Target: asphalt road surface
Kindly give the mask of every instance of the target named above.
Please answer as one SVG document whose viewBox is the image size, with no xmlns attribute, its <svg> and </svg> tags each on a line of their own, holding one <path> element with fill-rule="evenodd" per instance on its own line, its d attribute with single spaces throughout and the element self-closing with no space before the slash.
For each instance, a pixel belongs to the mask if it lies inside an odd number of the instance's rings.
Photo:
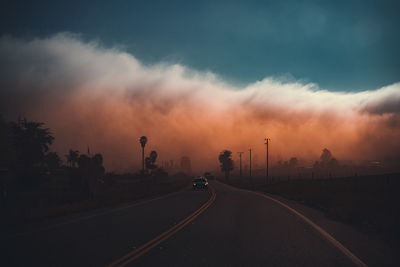
<svg viewBox="0 0 400 267">
<path fill-rule="evenodd" d="M 275 202 L 254 193 L 234 189 L 221 183 L 211 182 L 212 190 L 194 191 L 190 188 L 153 200 L 147 200 L 111 209 L 106 209 L 58 220 L 3 237 L 1 266 L 159 266 L 355 266 L 354 262 L 316 230 L 293 212 Z"/>
</svg>

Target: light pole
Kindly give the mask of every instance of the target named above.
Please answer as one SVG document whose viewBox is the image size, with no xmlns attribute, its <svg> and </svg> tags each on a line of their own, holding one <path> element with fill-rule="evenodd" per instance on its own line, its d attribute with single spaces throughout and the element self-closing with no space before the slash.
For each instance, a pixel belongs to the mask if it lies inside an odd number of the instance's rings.
<svg viewBox="0 0 400 267">
<path fill-rule="evenodd" d="M 266 139 L 265 137 L 266 151 L 266 183 L 268 183 L 269 175 L 269 166 L 268 162 L 269 164 L 268 159 L 268 143 L 271 139 L 267 137 Z"/>
<path fill-rule="evenodd" d="M 240 177 L 242 177 L 242 156 L 243 152 L 238 152 L 240 160 Z"/>
<path fill-rule="evenodd" d="M 249 167 L 249 174 L 251 179 L 252 175 L 252 169 L 251 158 L 251 154 L 252 150 L 250 147 L 249 152 L 250 152 L 249 156 L 250 154 L 249 160 L 250 158 Z"/>
<path fill-rule="evenodd" d="M 145 165 L 144 160 L 144 149 L 147 142 L 147 137 L 145 136 L 141 136 L 143 137 L 140 137 L 139 141 L 141 145 L 142 149 L 142 174 L 144 174 Z"/>
</svg>

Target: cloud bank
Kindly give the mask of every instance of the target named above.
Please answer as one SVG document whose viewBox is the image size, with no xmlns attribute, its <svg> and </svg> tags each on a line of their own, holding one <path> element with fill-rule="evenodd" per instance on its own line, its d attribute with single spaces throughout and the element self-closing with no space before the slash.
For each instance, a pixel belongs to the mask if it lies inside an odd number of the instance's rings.
<svg viewBox="0 0 400 267">
<path fill-rule="evenodd" d="M 212 72 L 199 72 L 178 64 L 166 64 L 144 65 L 133 56 L 118 48 L 107 48 L 95 41 L 89 42 L 82 41 L 78 35 L 63 33 L 48 38 L 25 40 L 5 36 L 0 39 L 0 96 L 1 112 L 6 118 L 15 120 L 19 115 L 46 123 L 56 138 L 53 148 L 63 156 L 70 147 L 85 152 L 88 145 L 92 151 L 103 153 L 107 170 L 121 170 L 140 165 L 140 148 L 137 137 L 144 135 L 149 137 L 148 151 L 153 148 L 159 152 L 160 160 L 177 160 L 184 155 L 190 156 L 196 169 L 203 170 L 216 167 L 218 153 L 223 149 L 229 149 L 235 152 L 246 151 L 251 147 L 255 154 L 255 159 L 262 163 L 264 155 L 263 138 L 268 135 L 271 139 L 271 156 L 273 161 L 294 156 L 311 160 L 317 158 L 323 148 L 328 147 L 338 159 L 358 159 L 398 161 L 400 156 L 400 82 L 371 91 L 351 92 L 332 92 L 319 88 L 316 84 L 297 82 L 284 82 L 272 77 L 241 87 L 225 82 Z"/>
</svg>

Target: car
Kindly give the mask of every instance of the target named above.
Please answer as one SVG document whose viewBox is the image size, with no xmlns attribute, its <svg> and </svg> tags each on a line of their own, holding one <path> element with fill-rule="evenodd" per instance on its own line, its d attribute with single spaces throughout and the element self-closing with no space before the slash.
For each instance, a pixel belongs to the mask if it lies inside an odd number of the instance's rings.
<svg viewBox="0 0 400 267">
<path fill-rule="evenodd" d="M 193 180 L 193 188 L 194 190 L 199 189 L 208 189 L 208 182 L 206 178 L 201 176 L 197 177 L 197 178 Z"/>
</svg>

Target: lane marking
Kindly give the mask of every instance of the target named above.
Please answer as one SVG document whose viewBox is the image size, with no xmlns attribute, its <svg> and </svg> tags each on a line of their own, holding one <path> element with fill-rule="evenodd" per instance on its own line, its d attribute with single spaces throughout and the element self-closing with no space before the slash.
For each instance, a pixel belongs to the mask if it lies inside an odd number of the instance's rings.
<svg viewBox="0 0 400 267">
<path fill-rule="evenodd" d="M 149 203 L 157 200 L 164 199 L 175 195 L 179 193 L 183 192 L 188 189 L 188 187 L 184 187 L 184 188 L 178 191 L 172 192 L 158 197 L 145 200 L 138 200 L 129 205 L 113 208 L 104 208 L 108 210 L 101 212 L 99 212 L 94 214 L 76 218 L 63 222 L 54 224 L 34 230 L 26 232 L 22 232 L 13 234 L 10 238 L 14 238 L 18 236 L 23 236 L 37 233 L 49 230 L 60 227 L 66 225 L 76 223 L 82 221 L 83 221 L 96 217 L 105 215 L 116 212 L 122 210 L 128 209 L 134 207 Z M 88 211 L 91 212 L 97 212 L 95 211 Z"/>
<path fill-rule="evenodd" d="M 142 245 L 138 248 L 130 252 L 108 265 L 108 267 L 119 266 L 125 266 L 129 263 L 135 260 L 166 240 L 173 235 L 182 229 L 188 224 L 198 217 L 201 214 L 215 201 L 216 197 L 216 193 L 214 189 L 210 185 L 211 192 L 212 194 L 209 200 L 201 206 L 201 207 L 174 226 L 157 236 L 151 240 Z"/>
<path fill-rule="evenodd" d="M 278 204 L 284 207 L 299 217 L 307 223 L 312 227 L 324 237 L 333 245 L 337 248 L 344 254 L 355 264 L 358 266 L 363 267 L 367 267 L 367 265 L 360 259 L 332 236 L 308 218 L 299 212 L 289 206 L 274 198 L 264 194 L 257 192 L 239 188 L 236 188 L 230 185 L 225 184 L 218 181 L 217 182 L 221 184 L 232 188 L 239 191 L 242 191 L 255 194 L 264 198 L 266 198 L 273 201 Z"/>
</svg>

